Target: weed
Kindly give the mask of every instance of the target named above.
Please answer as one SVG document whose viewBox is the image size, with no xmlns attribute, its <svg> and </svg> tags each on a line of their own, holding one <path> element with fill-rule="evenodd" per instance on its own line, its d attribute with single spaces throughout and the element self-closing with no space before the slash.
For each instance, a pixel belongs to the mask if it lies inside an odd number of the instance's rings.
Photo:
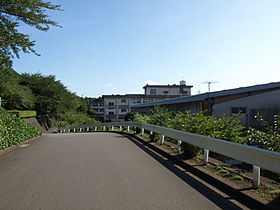
<svg viewBox="0 0 280 210">
<path fill-rule="evenodd" d="M 228 170 L 221 166 L 216 166 L 216 171 L 217 169 L 219 173 L 229 173 L 229 170 Z"/>
<path fill-rule="evenodd" d="M 232 176 L 235 180 L 239 180 L 243 181 L 244 180 L 243 176 L 242 176 L 238 174 L 232 174 Z"/>
</svg>

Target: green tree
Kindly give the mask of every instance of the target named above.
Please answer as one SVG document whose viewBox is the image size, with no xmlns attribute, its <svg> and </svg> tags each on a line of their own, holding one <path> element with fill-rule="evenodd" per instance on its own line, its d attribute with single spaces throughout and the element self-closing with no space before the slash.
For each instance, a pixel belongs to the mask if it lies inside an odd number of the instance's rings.
<svg viewBox="0 0 280 210">
<path fill-rule="evenodd" d="M 38 55 L 34 49 L 35 41 L 31 41 L 29 35 L 19 32 L 18 28 L 21 22 L 42 31 L 48 31 L 50 26 L 58 26 L 57 22 L 54 21 L 49 18 L 49 15 L 45 14 L 46 10 L 60 10 L 60 5 L 54 5 L 49 2 L 45 2 L 44 0 L 1 0 L 0 3 L 0 67 L 8 68 L 12 66 L 12 59 L 15 57 L 19 58 L 19 52 L 22 51 L 25 53 L 34 53 Z"/>
<path fill-rule="evenodd" d="M 27 87 L 19 84 L 21 77 L 18 73 L 11 69 L 1 68 L 0 66 L 0 96 L 3 100 L 3 106 L 7 109 L 11 110 L 12 109 L 32 109 L 34 105 L 34 97 L 31 90 Z"/>
<path fill-rule="evenodd" d="M 44 76 L 40 74 L 21 74 L 22 80 L 20 84 L 27 87 L 31 89 L 34 95 L 35 99 L 35 109 L 39 115 L 43 115 L 58 116 L 65 113 L 70 110 L 75 110 L 82 105 L 81 99 L 73 93 L 67 90 L 65 86 L 58 80 L 55 79 L 55 76 L 51 75 L 47 76 Z"/>
</svg>

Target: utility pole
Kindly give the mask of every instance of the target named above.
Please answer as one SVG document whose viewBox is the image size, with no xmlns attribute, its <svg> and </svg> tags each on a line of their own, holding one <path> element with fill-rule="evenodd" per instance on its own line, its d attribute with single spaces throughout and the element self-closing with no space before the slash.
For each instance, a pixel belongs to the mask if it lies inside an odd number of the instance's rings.
<svg viewBox="0 0 280 210">
<path fill-rule="evenodd" d="M 208 104 L 208 114 L 211 115 L 211 111 L 210 98 L 210 88 L 211 84 L 216 83 L 218 83 L 218 81 L 204 81 L 206 82 L 202 82 L 202 84 L 208 84 L 208 98 L 207 96 Z"/>
</svg>

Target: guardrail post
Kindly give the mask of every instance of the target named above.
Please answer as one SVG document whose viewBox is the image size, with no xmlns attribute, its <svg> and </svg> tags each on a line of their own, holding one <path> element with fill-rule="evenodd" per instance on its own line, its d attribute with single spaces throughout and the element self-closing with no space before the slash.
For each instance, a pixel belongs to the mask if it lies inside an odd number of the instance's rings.
<svg viewBox="0 0 280 210">
<path fill-rule="evenodd" d="M 120 126 L 120 131 L 122 131 L 122 126 Z"/>
<path fill-rule="evenodd" d="M 177 152 L 180 152 L 181 150 L 181 145 L 182 141 L 178 140 L 177 143 Z"/>
<path fill-rule="evenodd" d="M 87 132 L 89 132 L 89 127 L 87 127 Z"/>
<path fill-rule="evenodd" d="M 68 129 L 69 134 L 70 133 L 70 129 Z"/>
<path fill-rule="evenodd" d="M 104 127 L 106 126 L 103 126 L 103 130 L 104 132 L 106 128 Z"/>
<path fill-rule="evenodd" d="M 80 128 L 80 132 L 82 132 L 82 128 Z"/>
<path fill-rule="evenodd" d="M 74 128 L 73 130 L 74 134 L 76 130 Z"/>
<path fill-rule="evenodd" d="M 128 133 L 130 128 L 128 125 L 127 128 Z"/>
<path fill-rule="evenodd" d="M 260 167 L 256 166 L 253 166 L 253 187 L 256 188 L 260 185 Z"/>
<path fill-rule="evenodd" d="M 97 131 L 97 127 L 95 127 L 95 131 Z"/>
<path fill-rule="evenodd" d="M 165 138 L 164 134 L 163 136 L 162 134 L 161 137 L 160 144 L 164 144 Z"/>
<path fill-rule="evenodd" d="M 204 159 L 204 164 L 207 164 L 208 162 L 209 154 L 209 150 L 208 149 L 204 149 L 204 157 L 203 161 Z"/>
<path fill-rule="evenodd" d="M 144 134 L 144 128 L 142 128 L 141 131 L 141 136 L 145 135 Z"/>
</svg>

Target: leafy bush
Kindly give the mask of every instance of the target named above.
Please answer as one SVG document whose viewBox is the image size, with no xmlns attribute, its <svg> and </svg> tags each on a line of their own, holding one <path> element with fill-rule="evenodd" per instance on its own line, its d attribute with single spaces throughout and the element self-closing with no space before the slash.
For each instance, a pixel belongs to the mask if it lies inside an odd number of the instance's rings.
<svg viewBox="0 0 280 210">
<path fill-rule="evenodd" d="M 222 118 L 218 119 L 212 116 L 206 116 L 201 113 L 178 112 L 174 117 L 171 122 L 171 127 L 176 129 L 211 137 L 240 143 L 243 142 L 243 138 L 241 137 L 242 131 L 244 127 L 240 125 L 240 119 L 238 115 L 235 115 L 231 117 L 227 117 L 223 116 Z"/>
<path fill-rule="evenodd" d="M 167 127 L 171 127 L 170 124 L 172 121 L 174 114 L 171 112 L 167 111 L 167 109 L 163 107 L 155 106 L 153 110 L 151 115 L 149 116 L 150 120 L 148 121 L 152 124 Z"/>
<path fill-rule="evenodd" d="M 136 122 L 147 123 L 151 123 L 150 116 L 137 113 L 135 113 L 134 118 L 135 123 Z"/>
<path fill-rule="evenodd" d="M 153 141 L 155 142 L 159 140 L 160 140 L 160 134 L 158 134 L 154 132 L 150 135 L 149 134 L 149 138 Z"/>
<path fill-rule="evenodd" d="M 234 142 L 243 143 L 245 138 L 241 137 L 244 127 L 240 125 L 240 119 L 238 115 L 235 115 L 231 117 L 224 117 L 217 119 L 212 116 L 206 116 L 202 113 L 198 113 L 180 112 L 175 113 L 167 111 L 167 109 L 160 107 L 155 107 L 151 115 L 147 116 L 148 115 L 136 114 L 134 116 L 134 120 L 137 122 L 149 123 L 161 126 L 173 128 L 175 129 L 193 133 L 212 137 L 225 140 Z M 184 151 L 188 157 L 193 157 L 200 153 L 201 149 L 197 147 L 187 143 L 183 142 L 181 146 Z M 149 136 L 151 140 L 156 141 L 159 139 L 159 135 L 153 134 Z"/>
<path fill-rule="evenodd" d="M 69 111 L 64 114 L 61 114 L 56 122 L 59 127 L 64 127 L 72 125 L 77 125 L 90 124 L 99 123 L 99 121 L 98 121 L 93 118 L 88 117 L 87 114 L 80 112 L 73 111 Z"/>
<path fill-rule="evenodd" d="M 125 117 L 125 121 L 134 121 L 135 115 L 137 113 L 131 112 L 130 112 L 126 114 Z"/>
<path fill-rule="evenodd" d="M 247 135 L 246 140 L 250 143 L 257 143 L 264 147 L 266 149 L 278 152 L 280 152 L 280 115 L 275 115 L 275 119 L 274 124 L 273 126 L 269 126 L 268 122 L 264 120 L 262 116 L 261 115 L 257 115 L 256 117 L 255 115 L 256 120 L 261 123 L 264 129 L 265 130 L 258 130 L 254 128 L 249 128 L 247 132 Z"/>
<path fill-rule="evenodd" d="M 9 113 L 2 108 L 0 106 L 0 149 L 4 149 L 13 145 L 19 144 L 19 143 L 31 138 L 37 136 L 41 135 L 41 132 L 37 129 L 31 126 L 17 117 L 10 113 Z"/>
</svg>

